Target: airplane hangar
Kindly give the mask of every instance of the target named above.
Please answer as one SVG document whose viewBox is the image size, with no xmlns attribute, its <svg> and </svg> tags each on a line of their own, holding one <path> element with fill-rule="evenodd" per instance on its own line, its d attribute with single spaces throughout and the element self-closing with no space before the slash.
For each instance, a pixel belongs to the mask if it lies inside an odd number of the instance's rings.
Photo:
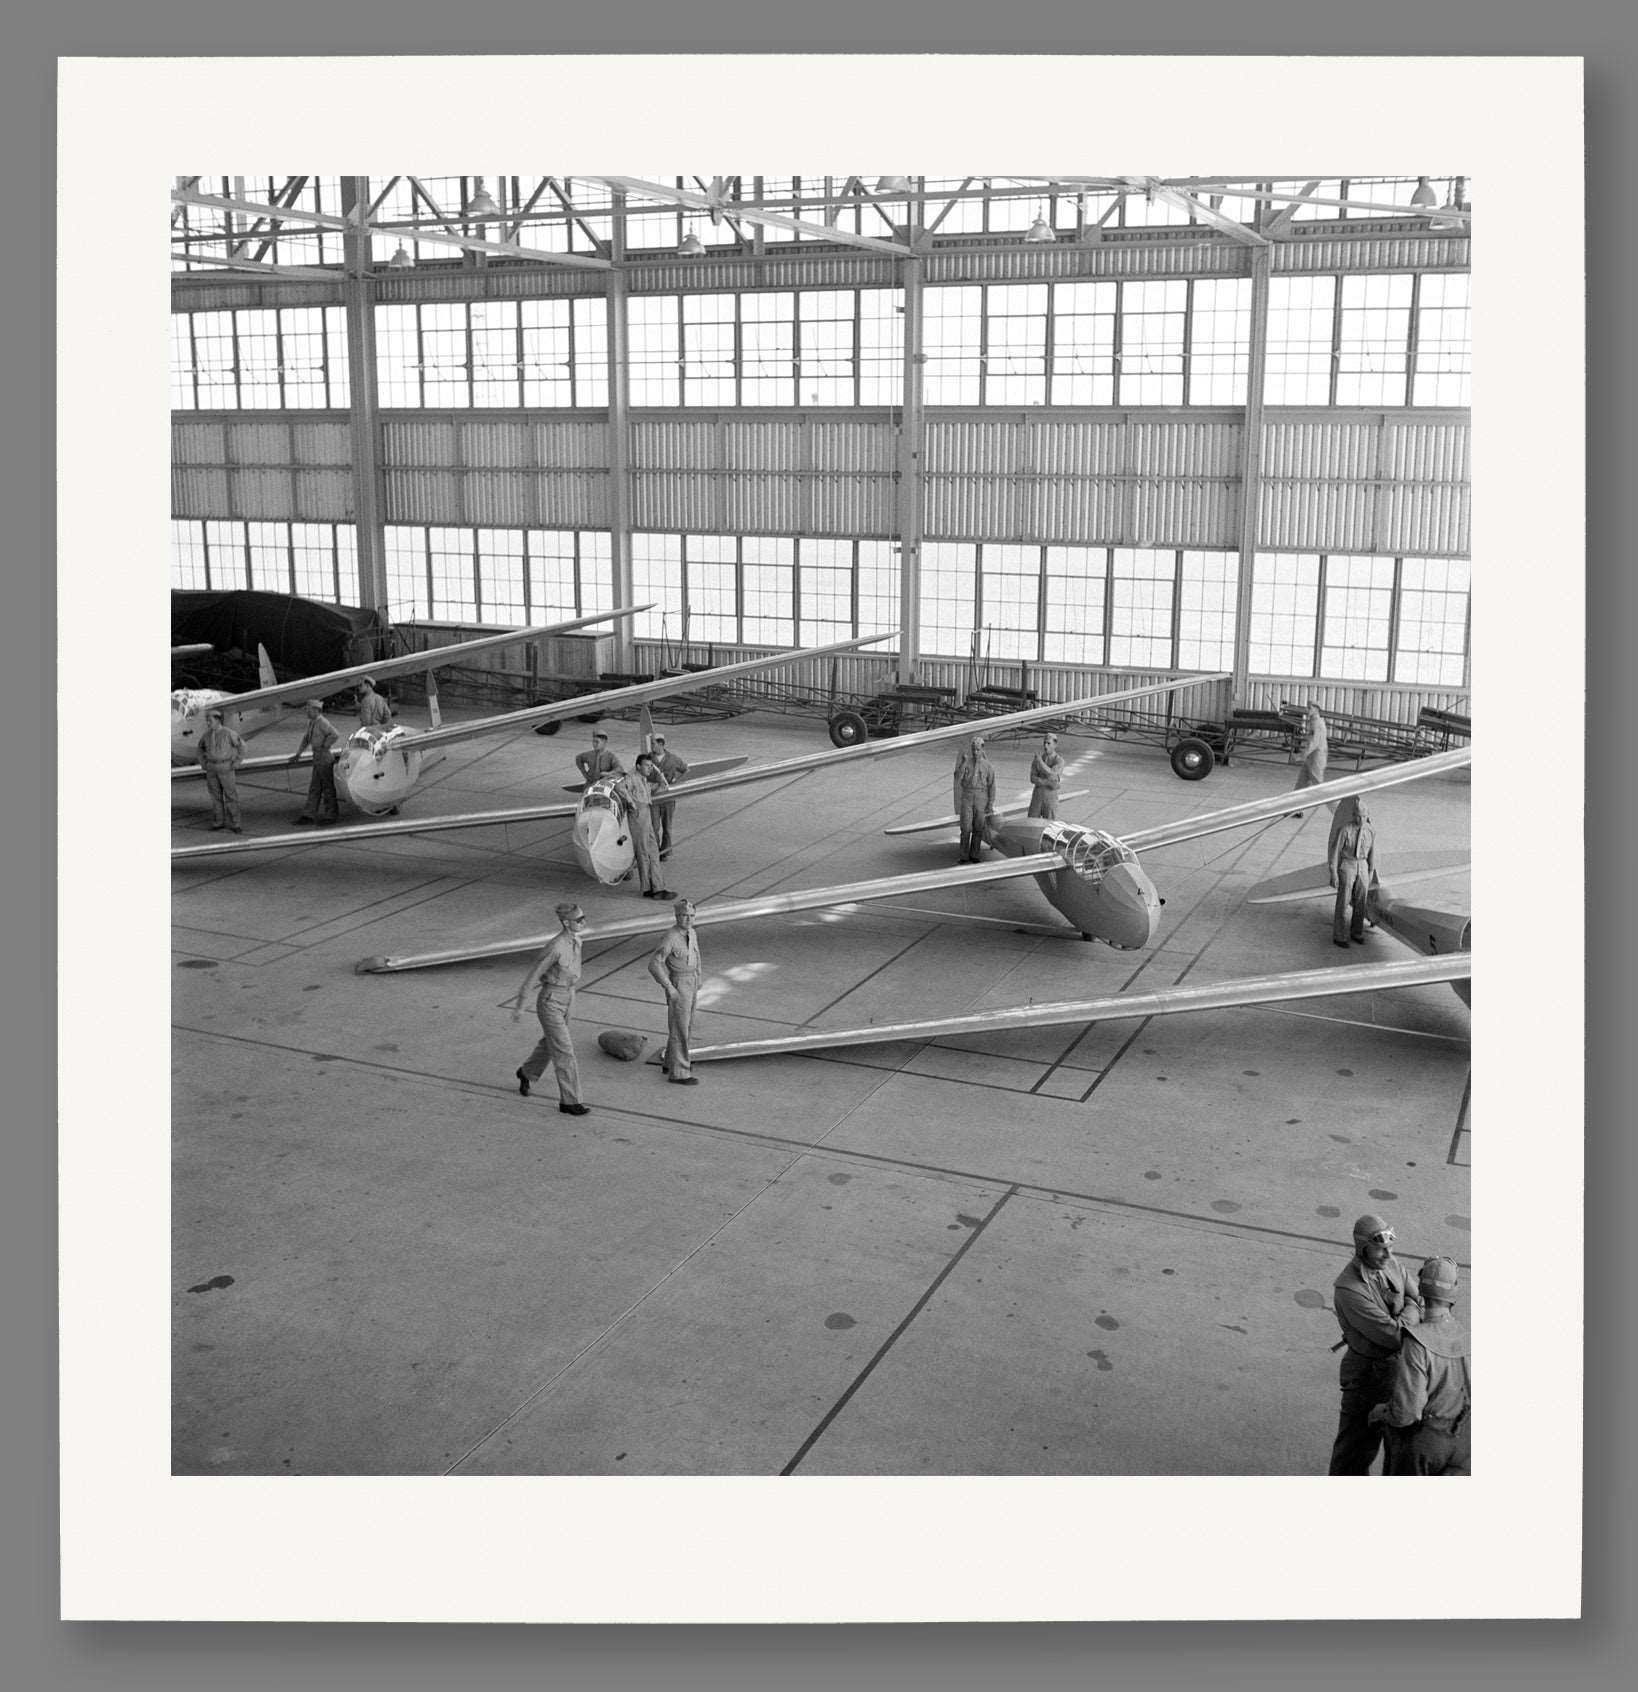
<svg viewBox="0 0 1638 1692">
<path fill-rule="evenodd" d="M 347 609 L 404 730 L 451 729 L 382 829 L 356 806 L 291 840 L 309 774 L 280 764 L 241 773 L 242 838 L 216 832 L 201 783 L 173 782 L 173 1472 L 178 1475 L 1322 1475 L 1338 1416 L 1333 1283 L 1363 1212 L 1391 1221 L 1403 1261 L 1451 1255 L 1470 1295 L 1469 1005 L 1447 980 L 1248 1003 L 1246 981 L 1383 965 L 1467 942 L 1470 476 L 1469 205 L 1464 177 L 178 177 L 172 194 L 172 582 L 178 601 L 269 595 Z M 647 966 L 658 932 L 603 934 L 668 909 L 584 873 L 565 813 L 430 829 L 427 822 L 576 806 L 574 759 L 600 727 L 628 769 L 650 724 L 691 764 L 738 761 L 733 784 L 679 793 L 664 888 L 744 919 L 699 926 L 698 1087 L 665 1082 L 666 1007 Z M 955 753 L 986 733 L 999 805 L 1022 808 L 1043 731 L 1058 734 L 1066 842 L 1158 840 L 1137 855 L 1163 906 L 1145 945 L 1088 942 L 1036 879 L 958 867 L 956 825 L 885 833 L 949 817 Z M 1333 950 L 1325 806 L 1290 813 L 1308 705 L 1329 725 L 1328 781 L 1367 775 L 1385 890 L 1400 872 L 1424 939 L 1385 919 Z M 523 1098 L 514 1077 L 538 1030 L 507 1003 L 566 900 L 590 919 L 573 1024 L 586 1115 L 560 1113 L 551 1071 Z M 727 1058 L 710 1048 L 890 1027 L 898 1036 Z M 291 710 L 248 741 L 246 760 L 290 758 L 307 725 Z M 1126 995 L 1146 1008 L 1031 1022 L 1029 1012 Z M 506 629 L 582 627 L 436 660 Z M 1190 820 L 1263 802 L 1245 826 L 1191 834 Z M 1227 1002 L 1171 1015 L 1166 999 L 1222 984 Z M 421 969 L 360 966 L 462 949 L 481 955 Z M 654 698 L 597 710 L 598 692 L 653 681 Z M 357 723 L 351 687 L 327 695 L 344 741 Z M 790 661 L 724 682 L 707 672 L 785 653 Z M 603 1032 L 642 1036 L 636 1062 L 600 1050 Z"/>
</svg>

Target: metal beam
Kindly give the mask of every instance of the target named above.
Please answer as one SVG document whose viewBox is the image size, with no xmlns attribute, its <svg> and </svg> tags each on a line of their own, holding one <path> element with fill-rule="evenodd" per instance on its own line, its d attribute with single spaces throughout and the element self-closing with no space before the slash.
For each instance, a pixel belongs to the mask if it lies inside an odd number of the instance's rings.
<svg viewBox="0 0 1638 1692">
<path fill-rule="evenodd" d="M 789 230 L 827 243 L 854 246 L 903 258 L 911 256 L 912 249 L 906 244 L 851 233 L 829 224 L 812 222 L 778 213 L 753 209 L 736 202 L 732 216 L 748 222 Z M 711 196 L 633 177 L 598 177 L 593 179 L 627 193 L 708 212 L 715 210 L 726 215 L 726 208 Z"/>
<path fill-rule="evenodd" d="M 335 285 L 343 280 L 341 271 L 307 266 L 263 263 L 253 260 L 189 252 L 177 256 L 189 265 L 212 265 L 266 277 L 321 281 Z"/>
<path fill-rule="evenodd" d="M 263 218 L 344 232 L 362 222 L 366 233 L 404 237 L 420 242 L 532 261 L 602 271 L 610 269 L 609 260 L 524 247 L 408 224 L 377 223 L 362 216 L 357 220 L 311 211 L 287 209 L 239 199 L 172 190 L 173 203 L 188 204 Z M 224 230 L 219 238 L 226 242 L 243 241 L 242 234 Z"/>
<path fill-rule="evenodd" d="M 1156 178 L 1136 177 L 1127 179 L 1133 188 L 1184 211 L 1197 221 L 1221 232 L 1240 243 L 1252 247 L 1268 245 L 1266 239 L 1254 230 L 1224 215 L 1185 192 L 1167 185 Z"/>
</svg>

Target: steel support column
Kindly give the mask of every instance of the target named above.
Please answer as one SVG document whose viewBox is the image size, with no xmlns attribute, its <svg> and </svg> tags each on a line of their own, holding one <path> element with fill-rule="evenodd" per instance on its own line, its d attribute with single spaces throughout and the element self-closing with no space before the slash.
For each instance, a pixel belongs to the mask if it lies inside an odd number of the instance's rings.
<svg viewBox="0 0 1638 1692">
<path fill-rule="evenodd" d="M 369 178 L 345 176 L 340 180 L 347 225 L 343 233 L 344 263 L 343 289 L 348 351 L 350 444 L 359 592 L 362 605 L 387 613 L 389 600 L 385 556 L 385 485 L 379 412 L 375 325 L 375 285 L 371 269 L 370 234 L 365 226 L 369 205 Z"/>
<path fill-rule="evenodd" d="M 923 263 L 918 257 L 899 263 L 903 308 L 903 392 L 896 446 L 896 522 L 900 552 L 900 635 L 897 679 L 900 684 L 914 684 L 919 663 L 919 632 L 924 499 L 925 419 L 923 387 L 925 360 L 923 324 Z"/>
<path fill-rule="evenodd" d="M 1263 451 L 1264 377 L 1266 359 L 1272 247 L 1265 245 L 1251 249 L 1251 293 L 1247 382 L 1240 464 L 1241 502 L 1235 632 L 1229 707 L 1248 697 L 1249 652 L 1254 564 L 1259 539 Z"/>
<path fill-rule="evenodd" d="M 608 436 L 609 475 L 607 499 L 614 606 L 635 604 L 631 527 L 632 509 L 629 407 L 630 371 L 627 280 L 625 266 L 625 195 L 617 191 L 614 196 L 611 257 L 613 262 L 607 276 Z M 616 624 L 616 669 L 629 672 L 634 669 L 635 628 L 633 619 L 623 619 Z"/>
</svg>

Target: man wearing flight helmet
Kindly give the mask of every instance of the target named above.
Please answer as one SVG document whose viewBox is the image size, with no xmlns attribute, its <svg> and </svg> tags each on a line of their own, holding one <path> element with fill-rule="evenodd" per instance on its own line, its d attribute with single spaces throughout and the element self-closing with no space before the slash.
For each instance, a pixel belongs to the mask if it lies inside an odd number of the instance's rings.
<svg viewBox="0 0 1638 1692">
<path fill-rule="evenodd" d="M 1354 1222 L 1354 1255 L 1333 1283 L 1333 1307 L 1343 1334 L 1339 1379 L 1341 1394 L 1339 1421 L 1328 1472 L 1333 1475 L 1367 1475 L 1382 1444 L 1382 1428 L 1370 1418 L 1373 1409 L 1387 1400 L 1393 1385 L 1395 1366 L 1406 1324 L 1420 1314 L 1420 1301 L 1406 1271 L 1393 1254 L 1394 1230 L 1382 1217 L 1368 1213 Z"/>
<path fill-rule="evenodd" d="M 1454 1315 L 1454 1302 L 1459 1281 L 1456 1262 L 1446 1257 L 1430 1257 L 1419 1271 L 1419 1289 L 1425 1312 L 1420 1323 L 1405 1330 L 1388 1401 L 1370 1414 L 1384 1426 L 1386 1445 L 1384 1473 L 1395 1475 L 1465 1475 L 1470 1473 L 1470 1340 Z"/>
</svg>

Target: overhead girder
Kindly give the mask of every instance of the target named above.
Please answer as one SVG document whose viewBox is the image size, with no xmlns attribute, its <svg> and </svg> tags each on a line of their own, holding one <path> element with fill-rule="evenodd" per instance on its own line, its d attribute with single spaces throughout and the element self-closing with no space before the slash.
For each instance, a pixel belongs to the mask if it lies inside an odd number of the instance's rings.
<svg viewBox="0 0 1638 1692">
<path fill-rule="evenodd" d="M 1008 200 L 1064 194 L 1110 196 L 1112 204 L 1096 222 L 1105 224 L 1123 196 L 1142 194 L 1184 211 L 1195 224 L 1255 250 L 1289 237 L 1295 212 L 1306 206 L 1399 217 L 1430 218 L 1465 231 L 1472 217 L 1469 206 L 1421 208 L 1315 194 L 1321 179 L 1125 176 L 964 177 L 958 186 L 933 186 L 914 178 L 906 191 L 871 194 L 858 176 L 844 178 L 833 194 L 738 198 L 743 177 L 695 177 L 699 190 L 637 177 L 542 177 L 527 202 L 479 222 L 462 211 L 446 212 L 418 178 L 392 177 L 362 216 L 367 235 L 591 271 L 611 269 L 611 247 L 588 220 L 609 215 L 609 208 L 577 206 L 572 183 L 593 183 L 621 194 L 725 219 L 745 240 L 747 226 L 777 228 L 821 242 L 908 258 L 928 250 L 935 231 L 959 202 L 983 199 Z M 178 231 L 178 251 L 189 262 L 294 278 L 334 280 L 337 271 L 266 261 L 279 235 L 291 227 L 347 232 L 358 226 L 350 218 L 282 203 L 300 193 L 308 178 L 291 176 L 272 202 L 200 192 L 199 177 L 180 177 L 172 195 L 172 227 L 188 205 L 251 219 L 250 228 Z M 919 208 L 921 224 L 909 238 L 887 238 L 848 231 L 835 220 L 843 208 L 871 206 L 894 228 L 888 205 Z M 518 245 L 520 231 L 544 216 L 543 201 L 554 219 L 569 218 L 597 248 L 595 256 Z M 377 216 L 394 183 L 406 180 L 431 217 L 388 221 Z M 1216 195 L 1282 208 L 1255 228 L 1226 215 L 1208 197 Z M 466 232 L 493 224 L 505 229 L 502 241 Z M 785 204 L 818 213 L 818 219 L 777 209 Z M 200 249 L 220 246 L 219 257 Z"/>
</svg>

